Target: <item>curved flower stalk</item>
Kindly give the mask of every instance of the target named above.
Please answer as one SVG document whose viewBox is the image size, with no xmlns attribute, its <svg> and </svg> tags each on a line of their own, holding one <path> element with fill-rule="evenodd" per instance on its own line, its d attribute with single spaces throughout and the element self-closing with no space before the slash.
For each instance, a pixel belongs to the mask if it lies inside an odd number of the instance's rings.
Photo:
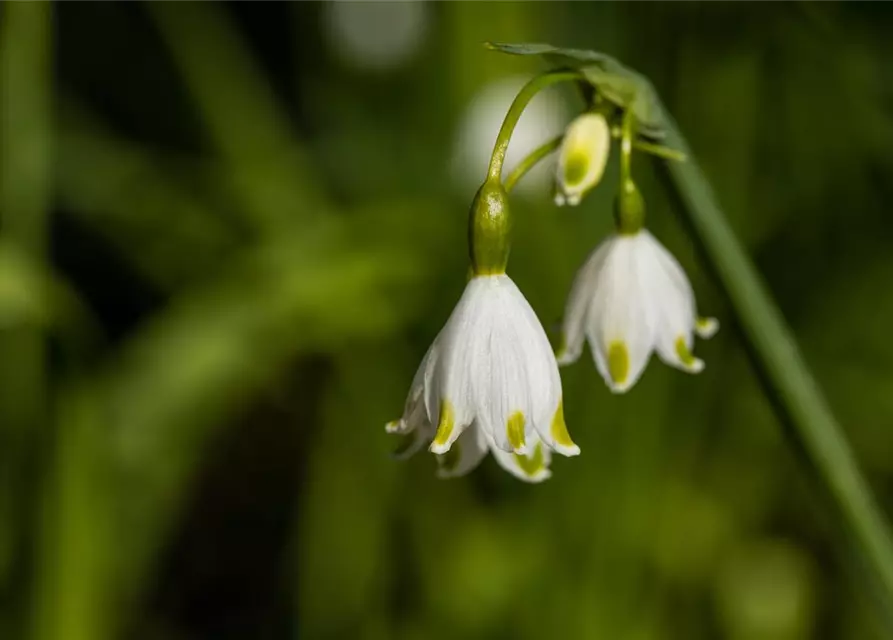
<svg viewBox="0 0 893 640">
<path fill-rule="evenodd" d="M 576 361 L 580 355 L 584 338 L 588 339 L 597 368 L 612 392 L 623 393 L 630 389 L 640 377 L 654 350 L 665 363 L 691 373 L 697 373 L 704 369 L 704 362 L 692 355 L 693 337 L 709 338 L 718 330 L 718 321 L 698 317 L 693 292 L 685 273 L 677 261 L 650 232 L 643 228 L 633 233 L 615 233 L 601 243 L 590 255 L 576 276 L 567 304 L 562 329 L 562 346 L 557 359 L 562 366 Z"/>
</svg>

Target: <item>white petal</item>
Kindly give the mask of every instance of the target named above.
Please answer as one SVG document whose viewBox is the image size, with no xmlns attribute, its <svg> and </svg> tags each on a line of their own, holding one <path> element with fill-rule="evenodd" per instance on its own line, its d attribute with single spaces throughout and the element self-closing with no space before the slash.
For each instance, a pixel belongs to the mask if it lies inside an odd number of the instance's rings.
<svg viewBox="0 0 893 640">
<path fill-rule="evenodd" d="M 676 261 L 657 241 L 652 238 L 647 252 L 643 252 L 642 258 L 646 259 L 647 267 L 643 265 L 649 276 L 650 296 L 653 301 L 655 316 L 657 320 L 656 335 L 656 350 L 663 361 L 672 366 L 691 373 L 700 372 L 704 367 L 704 362 L 692 355 L 695 314 L 693 295 L 686 276 Z"/>
<path fill-rule="evenodd" d="M 500 275 L 479 279 L 486 280 L 487 294 L 481 309 L 479 326 L 470 346 L 471 370 L 471 390 L 477 412 L 476 416 L 482 428 L 495 446 L 506 451 L 526 453 L 526 435 L 534 430 L 531 420 L 531 374 L 536 374 L 527 367 L 527 349 L 531 348 L 523 341 L 530 331 L 525 331 L 523 309 L 518 303 L 519 298 L 526 304 L 522 296 L 508 276 Z"/>
<path fill-rule="evenodd" d="M 544 481 L 552 475 L 549 469 L 551 458 L 550 449 L 533 436 L 530 441 L 530 453 L 524 456 L 503 451 L 497 448 L 492 449 L 493 456 L 501 467 L 513 475 L 524 481 L 534 483 Z"/>
<path fill-rule="evenodd" d="M 430 447 L 431 452 L 445 454 L 474 418 L 475 414 L 471 392 L 471 370 L 473 341 L 480 328 L 486 291 L 481 281 L 486 279 L 475 277 L 468 282 L 462 296 L 456 306 L 438 338 L 438 358 L 434 366 L 432 379 L 425 389 L 425 405 L 429 421 L 437 427 L 436 435 Z"/>
<path fill-rule="evenodd" d="M 516 319 L 515 325 L 527 372 L 528 392 L 530 399 L 530 413 L 527 417 L 526 432 L 529 436 L 534 430 L 548 447 L 568 456 L 578 455 L 580 451 L 568 434 L 563 415 L 561 381 L 556 360 L 543 327 L 529 303 L 510 279 L 505 292 L 510 293 L 516 310 L 513 315 Z"/>
<path fill-rule="evenodd" d="M 653 307 L 648 298 L 650 290 L 646 282 L 647 274 L 643 274 L 642 245 L 641 233 L 634 236 L 617 236 L 598 278 L 597 291 L 590 308 L 587 326 L 587 333 L 597 368 L 613 392 L 620 393 L 627 391 L 638 379 L 646 366 L 655 343 L 655 319 L 653 315 Z"/>
<path fill-rule="evenodd" d="M 448 454 L 437 456 L 438 464 L 437 476 L 441 478 L 450 478 L 465 475 L 476 467 L 487 453 L 488 449 L 486 438 L 476 423 L 472 423 L 453 444 Z"/>
<path fill-rule="evenodd" d="M 582 267 L 577 271 L 566 305 L 562 326 L 562 335 L 561 346 L 558 356 L 558 363 L 562 365 L 569 364 L 576 361 L 580 356 L 585 336 L 585 325 L 587 313 L 595 294 L 598 275 L 611 248 L 612 244 L 610 239 L 603 242 L 590 253 Z"/>
<path fill-rule="evenodd" d="M 697 316 L 695 296 L 689 280 L 682 267 L 671 253 L 652 235 L 648 235 L 658 257 L 660 263 L 689 306 L 691 313 L 691 321 L 694 326 L 695 333 L 702 339 L 710 339 L 719 329 L 719 322 L 714 318 Z"/>
<path fill-rule="evenodd" d="M 670 252 L 647 230 L 642 230 L 641 235 L 645 244 L 652 252 L 660 268 L 665 272 L 670 284 L 688 307 L 692 323 L 696 314 L 694 294 L 688 278 L 680 264 Z"/>
<path fill-rule="evenodd" d="M 427 413 L 425 407 L 425 388 L 430 384 L 433 374 L 438 352 L 438 336 L 431 344 L 415 374 L 405 404 L 403 414 L 400 419 L 388 422 L 385 427 L 387 432 L 400 434 L 410 432 L 423 422 L 428 422 Z"/>
</svg>

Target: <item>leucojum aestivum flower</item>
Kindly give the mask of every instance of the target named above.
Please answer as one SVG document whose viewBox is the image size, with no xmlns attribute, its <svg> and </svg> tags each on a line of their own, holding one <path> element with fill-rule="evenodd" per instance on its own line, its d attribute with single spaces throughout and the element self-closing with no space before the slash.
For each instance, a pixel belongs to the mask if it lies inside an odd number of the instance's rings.
<svg viewBox="0 0 893 640">
<path fill-rule="evenodd" d="M 667 363 L 694 374 L 703 368 L 703 362 L 692 355 L 692 336 L 710 337 L 718 323 L 697 317 L 691 285 L 677 261 L 644 227 L 644 201 L 630 174 L 633 148 L 679 160 L 673 151 L 648 140 L 660 137 L 659 124 L 642 112 L 642 99 L 616 89 L 620 83 L 628 88 L 633 73 L 612 59 L 595 54 L 578 60 L 571 51 L 566 68 L 537 76 L 521 90 L 510 108 L 497 139 L 486 179 L 472 202 L 469 217 L 469 249 L 472 275 L 457 305 L 420 364 L 406 400 L 403 416 L 387 424 L 386 430 L 404 438 L 397 455 L 406 458 L 425 447 L 436 455 L 440 477 L 455 477 L 469 472 L 490 452 L 502 467 L 523 481 L 538 482 L 548 478 L 552 452 L 574 457 L 580 453 L 565 424 L 559 364 L 572 364 L 580 355 L 584 340 L 588 340 L 597 369 L 613 392 L 629 391 L 641 375 L 653 350 Z M 575 278 L 567 305 L 557 357 L 534 310 L 506 272 L 510 245 L 511 220 L 508 193 L 519 177 L 550 151 L 559 149 L 555 186 L 555 204 L 574 206 L 602 181 L 614 138 L 620 138 L 620 184 L 615 203 L 616 231 L 593 251 Z M 503 181 L 503 160 L 515 125 L 526 104 L 539 90 L 562 80 L 578 83 L 587 102 L 585 111 L 570 123 L 562 137 L 532 153 Z M 496 47 L 515 54 L 511 44 Z"/>
<path fill-rule="evenodd" d="M 883 514 L 857 465 L 849 444 L 797 347 L 796 340 L 732 228 L 727 223 L 707 181 L 695 162 L 688 160 L 686 140 L 666 113 L 647 79 L 603 53 L 538 45 L 490 44 L 490 48 L 507 54 L 539 56 L 554 68 L 530 81 L 514 99 L 497 137 L 486 180 L 471 205 L 469 241 L 473 276 L 453 313 L 432 344 L 413 381 L 402 418 L 387 425 L 387 431 L 402 434 L 403 456 L 426 447 L 437 456 L 442 477 L 461 475 L 475 467 L 489 450 L 503 467 L 521 479 L 534 482 L 548 478 L 551 453 L 579 454 L 565 426 L 558 365 L 575 362 L 588 341 L 596 366 L 611 391 L 624 394 L 637 383 L 653 352 L 667 364 L 693 374 L 702 370 L 705 364 L 693 355 L 694 337 L 709 338 L 718 328 L 717 321 L 698 316 L 691 284 L 677 261 L 645 227 L 645 202 L 631 174 L 633 151 L 668 159 L 663 171 L 695 238 L 732 308 L 765 391 L 811 465 L 847 535 L 840 538 L 857 542 L 857 550 L 882 588 L 877 599 L 885 615 L 893 606 L 893 544 Z M 576 205 L 602 180 L 612 147 L 619 147 L 619 181 L 614 207 L 615 231 L 595 247 L 575 277 L 566 307 L 556 358 L 551 355 L 542 326 L 522 294 L 506 274 L 510 226 L 508 194 L 520 178 L 548 154 L 560 149 L 554 194 L 556 205 Z M 585 106 L 563 135 L 538 147 L 503 177 L 501 168 L 515 124 L 531 98 L 544 88 L 563 81 L 577 85 Z"/>
</svg>

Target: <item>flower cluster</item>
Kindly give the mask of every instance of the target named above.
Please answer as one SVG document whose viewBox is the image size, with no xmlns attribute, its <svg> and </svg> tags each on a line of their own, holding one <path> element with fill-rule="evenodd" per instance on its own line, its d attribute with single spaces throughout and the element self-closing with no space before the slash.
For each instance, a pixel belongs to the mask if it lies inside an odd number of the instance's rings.
<svg viewBox="0 0 893 640">
<path fill-rule="evenodd" d="M 610 153 L 612 137 L 621 137 L 620 185 L 615 209 L 616 231 L 593 250 L 575 277 L 566 307 L 557 357 L 531 305 L 505 271 L 508 257 L 510 221 L 507 192 L 501 180 L 501 163 L 509 139 L 498 139 L 488 177 L 472 202 L 469 223 L 472 275 L 455 309 L 423 358 L 410 388 L 402 417 L 385 425 L 387 431 L 404 439 L 396 455 L 404 458 L 426 447 L 437 456 L 440 477 L 455 477 L 471 471 L 490 451 L 499 465 L 523 481 L 538 482 L 548 478 L 552 452 L 572 457 L 580 453 L 565 427 L 559 366 L 576 362 L 587 340 L 597 369 L 613 393 L 625 393 L 637 382 L 654 351 L 665 363 L 690 373 L 700 372 L 705 364 L 692 354 L 694 335 L 706 339 L 717 331 L 718 322 L 698 316 L 691 284 L 678 262 L 644 226 L 645 204 L 630 174 L 634 115 L 631 110 L 619 111 L 596 100 L 593 110 L 577 117 L 567 128 L 560 144 L 555 193 L 556 205 L 576 205 L 602 178 Z M 612 129 L 611 119 L 619 117 L 622 127 Z M 514 104 L 506 121 L 519 114 Z"/>
</svg>

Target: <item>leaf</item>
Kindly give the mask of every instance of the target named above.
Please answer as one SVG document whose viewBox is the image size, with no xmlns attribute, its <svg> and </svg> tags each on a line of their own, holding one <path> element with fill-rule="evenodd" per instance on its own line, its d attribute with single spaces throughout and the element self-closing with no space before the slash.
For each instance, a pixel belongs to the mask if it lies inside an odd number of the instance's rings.
<svg viewBox="0 0 893 640">
<path fill-rule="evenodd" d="M 601 63 L 614 60 L 609 56 L 595 51 L 578 49 L 558 48 L 548 44 L 540 43 L 515 44 L 501 43 L 488 43 L 484 46 L 492 50 L 515 55 L 536 55 L 547 56 L 555 60 L 568 59 L 573 61 L 572 66 L 576 67 L 583 63 Z"/>
<path fill-rule="evenodd" d="M 487 43 L 488 49 L 514 55 L 533 55 L 542 57 L 545 61 L 551 64 L 579 69 L 586 79 L 609 101 L 624 109 L 631 109 L 636 116 L 638 131 L 641 135 L 656 139 L 662 138 L 665 133 L 665 119 L 662 107 L 650 82 L 645 77 L 606 54 L 588 50 L 558 48 L 547 44 L 521 44 Z"/>
</svg>

